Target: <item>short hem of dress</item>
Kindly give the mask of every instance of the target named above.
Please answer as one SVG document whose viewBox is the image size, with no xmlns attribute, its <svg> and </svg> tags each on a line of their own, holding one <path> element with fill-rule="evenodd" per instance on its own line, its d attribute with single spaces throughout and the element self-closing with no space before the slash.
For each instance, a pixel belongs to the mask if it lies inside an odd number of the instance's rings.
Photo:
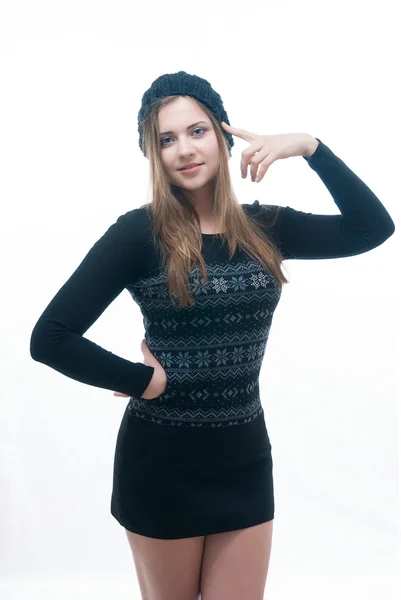
<svg viewBox="0 0 401 600">
<path fill-rule="evenodd" d="M 260 524 L 274 520 L 275 512 L 271 513 L 262 517 L 251 519 L 249 521 L 233 518 L 232 521 L 232 525 L 223 526 L 221 529 L 217 526 L 200 526 L 198 530 L 195 528 L 189 532 L 181 532 L 173 534 L 172 532 L 158 533 L 152 530 L 138 526 L 134 526 L 126 522 L 121 518 L 111 509 L 111 515 L 116 519 L 118 523 L 128 531 L 134 533 L 147 537 L 155 539 L 180 539 L 210 535 L 238 530 L 260 525 Z"/>
</svg>

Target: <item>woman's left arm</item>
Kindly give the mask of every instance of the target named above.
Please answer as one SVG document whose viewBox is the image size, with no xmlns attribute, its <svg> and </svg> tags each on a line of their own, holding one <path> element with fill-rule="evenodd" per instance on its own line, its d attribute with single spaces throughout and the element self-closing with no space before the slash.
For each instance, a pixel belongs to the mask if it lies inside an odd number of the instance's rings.
<svg viewBox="0 0 401 600">
<path fill-rule="evenodd" d="M 271 232 L 274 236 L 285 259 L 320 259 L 345 257 L 364 253 L 380 245 L 394 233 L 395 225 L 387 210 L 369 187 L 338 157 L 319 139 L 305 133 L 295 133 L 264 135 L 233 127 L 223 122 L 222 125 L 224 130 L 248 142 L 249 146 L 242 152 L 240 168 L 243 177 L 246 177 L 249 166 L 251 180 L 257 182 L 262 180 L 270 166 L 277 160 L 301 155 L 318 175 L 331 195 L 340 211 L 341 215 L 326 215 L 307 213 L 288 207 L 261 205 L 266 210 L 262 211 L 262 221 L 269 220 L 272 214 L 277 215 Z"/>
<path fill-rule="evenodd" d="M 389 238 L 395 232 L 395 225 L 389 213 L 375 194 L 349 167 L 326 146 L 320 139 L 316 138 L 318 144 L 311 156 L 303 155 L 303 157 L 322 180 L 340 211 L 341 215 L 325 215 L 308 213 L 296 210 L 288 206 L 281 208 L 275 225 L 275 233 L 285 259 L 322 259 L 346 257 L 361 254 L 377 247 Z"/>
</svg>

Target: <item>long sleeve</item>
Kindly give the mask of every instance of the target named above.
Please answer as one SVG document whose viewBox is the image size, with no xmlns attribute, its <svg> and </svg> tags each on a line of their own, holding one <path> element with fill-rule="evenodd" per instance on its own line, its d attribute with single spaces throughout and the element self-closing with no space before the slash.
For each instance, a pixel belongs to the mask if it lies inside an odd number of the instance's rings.
<svg viewBox="0 0 401 600">
<path fill-rule="evenodd" d="M 40 317 L 33 330 L 30 342 L 30 352 L 33 359 L 44 364 L 73 379 L 92 386 L 121 392 L 130 395 L 141 396 L 147 387 L 153 375 L 154 368 L 140 363 L 133 363 L 111 353 L 83 336 L 109 305 L 137 275 L 143 255 L 144 235 L 144 228 L 136 209 L 120 216 L 117 220 L 93 246 L 75 271 L 51 301 Z"/>
<path fill-rule="evenodd" d="M 346 257 L 364 253 L 380 245 L 394 233 L 395 227 L 393 220 L 381 202 L 368 186 L 337 156 L 321 141 L 321 140 L 316 138 L 320 142 L 312 157 L 303 157 L 320 178 L 332 196 L 341 213 L 337 215 L 324 215 L 308 213 L 296 210 L 288 206 L 262 205 L 255 201 L 254 206 L 263 209 L 260 217 L 263 224 L 268 225 L 268 230 L 275 240 L 285 259 L 325 259 Z"/>
</svg>

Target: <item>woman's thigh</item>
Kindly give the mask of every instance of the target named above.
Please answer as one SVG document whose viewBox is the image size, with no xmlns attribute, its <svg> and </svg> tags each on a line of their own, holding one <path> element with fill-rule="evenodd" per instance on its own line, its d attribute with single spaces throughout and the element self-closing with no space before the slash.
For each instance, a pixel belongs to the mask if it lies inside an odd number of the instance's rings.
<svg viewBox="0 0 401 600">
<path fill-rule="evenodd" d="M 201 576 L 201 600 L 244 600 L 263 600 L 270 558 L 273 527 L 273 520 L 252 527 L 206 536 L 205 540 Z"/>
<path fill-rule="evenodd" d="M 168 540 L 150 538 L 125 530 L 131 548 L 138 580 L 143 600 L 198 600 L 200 588 L 200 576 L 204 541 L 205 536 Z"/>
</svg>

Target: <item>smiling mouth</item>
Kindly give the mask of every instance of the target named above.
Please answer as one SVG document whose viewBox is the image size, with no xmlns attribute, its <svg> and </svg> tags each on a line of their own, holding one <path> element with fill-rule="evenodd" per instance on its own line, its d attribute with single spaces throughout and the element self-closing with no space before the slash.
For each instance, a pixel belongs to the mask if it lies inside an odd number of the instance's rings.
<svg viewBox="0 0 401 600">
<path fill-rule="evenodd" d="M 190 172 L 198 170 L 202 165 L 203 167 L 203 163 L 199 164 L 189 168 L 179 169 L 179 172 Z"/>
</svg>

